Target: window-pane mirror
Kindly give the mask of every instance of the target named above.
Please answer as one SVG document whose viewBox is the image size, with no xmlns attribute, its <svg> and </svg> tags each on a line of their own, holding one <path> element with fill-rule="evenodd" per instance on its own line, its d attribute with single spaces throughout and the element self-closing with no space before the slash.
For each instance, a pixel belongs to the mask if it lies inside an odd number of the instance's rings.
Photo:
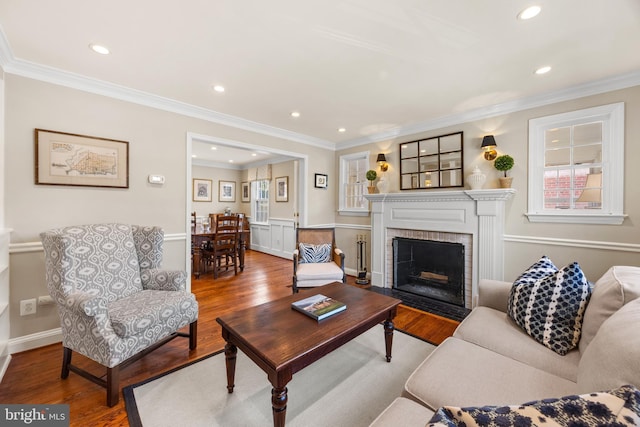
<svg viewBox="0 0 640 427">
<path fill-rule="evenodd" d="M 401 190 L 422 189 L 452 187 L 460 187 L 464 185 L 462 172 L 463 168 L 463 132 L 454 133 L 400 144 L 400 180 Z"/>
</svg>

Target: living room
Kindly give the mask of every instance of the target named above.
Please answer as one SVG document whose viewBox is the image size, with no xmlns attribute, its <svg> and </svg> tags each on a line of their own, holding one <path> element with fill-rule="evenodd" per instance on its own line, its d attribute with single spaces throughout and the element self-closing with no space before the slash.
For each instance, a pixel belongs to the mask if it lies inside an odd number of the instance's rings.
<svg viewBox="0 0 640 427">
<path fill-rule="evenodd" d="M 338 133 L 332 138 L 301 132 L 301 120 L 289 117 L 276 125 L 256 123 L 253 109 L 240 119 L 232 108 L 225 112 L 224 101 L 206 101 L 210 108 L 176 101 L 110 82 L 113 77 L 99 74 L 85 76 L 48 64 L 25 59 L 37 45 L 23 48 L 21 39 L 11 39 L 15 27 L 24 26 L 26 11 L 16 5 L 3 5 L 0 22 L 4 32 L 0 43 L 2 159 L 0 227 L 10 229 L 8 291 L 9 312 L 6 330 L 7 353 L 19 352 L 60 341 L 59 320 L 54 306 L 39 306 L 35 315 L 20 316 L 20 301 L 47 295 L 43 249 L 38 235 L 42 231 L 66 225 L 106 222 L 160 225 L 165 231 L 164 266 L 189 271 L 189 214 L 198 205 L 191 198 L 192 176 L 189 141 L 195 137 L 290 154 L 304 163 L 298 175 L 301 226 L 335 226 L 337 245 L 346 251 L 346 266 L 352 276 L 357 271 L 356 236 L 365 234 L 369 246 L 372 242 L 372 217 L 340 212 L 341 157 L 368 151 L 369 168 L 379 171 L 376 154 L 384 152 L 389 168 L 384 177 L 389 181 L 389 193 L 413 193 L 400 189 L 400 144 L 457 132 L 464 132 L 464 180 L 476 166 L 486 175 L 485 189 L 497 188 L 500 174 L 483 156 L 481 145 L 484 135 L 495 135 L 498 153 L 512 155 L 516 165 L 509 171 L 515 192 L 504 205 L 503 271 L 491 279 L 513 280 L 544 253 L 561 266 L 578 260 L 589 280 L 596 280 L 614 265 L 640 265 L 640 228 L 636 225 L 640 202 L 633 187 L 640 177 L 632 162 L 640 158 L 640 124 L 634 119 L 640 115 L 640 65 L 630 49 L 610 46 L 637 46 L 639 33 L 628 29 L 639 22 L 636 2 L 620 1 L 601 10 L 594 6 L 589 13 L 592 31 L 572 21 L 573 30 L 583 38 L 594 32 L 612 36 L 594 47 L 600 58 L 584 58 L 578 53 L 562 63 L 585 61 L 579 64 L 606 63 L 612 51 L 628 59 L 624 69 L 564 72 L 562 84 L 552 81 L 559 65 L 547 76 L 535 76 L 529 68 L 548 58 L 525 59 L 532 51 L 513 59 L 528 74 L 521 87 L 497 88 L 494 81 L 510 69 L 495 61 L 496 75 L 483 74 L 474 82 L 464 82 L 474 88 L 443 111 L 430 106 L 446 100 L 439 91 L 437 100 L 427 91 L 409 94 L 408 99 L 421 98 L 425 114 L 417 123 L 402 123 L 397 115 L 404 101 L 389 96 L 387 121 L 378 118 L 346 129 L 369 128 L 369 132 Z M 530 221 L 529 120 L 617 103 L 624 103 L 624 163 L 606 167 L 623 170 L 623 220 L 621 224 L 547 223 Z M 42 129 L 128 141 L 128 188 L 100 188 L 34 184 L 34 129 Z M 474 68 L 474 63 L 451 58 L 451 67 L 442 70 Z M 521 7 L 501 2 L 495 7 L 508 7 L 513 27 Z M 316 173 L 328 176 L 327 189 L 314 186 Z M 581 51 L 580 40 L 570 39 L 566 51 Z M 163 175 L 164 185 L 149 184 L 149 175 Z M 81 7 L 73 20 L 83 20 L 92 13 Z M 86 61 L 99 71 L 102 58 L 87 57 Z M 323 125 L 332 129 L 342 125 L 328 119 Z M 550 4 L 538 18 L 554 14 Z M 424 192 L 468 190 L 469 186 Z M 337 93 L 332 107 L 344 101 Z M 294 223 L 293 208 L 285 219 Z M 309 98 L 323 98 L 317 92 L 310 92 Z M 361 74 L 353 73 L 350 78 L 355 83 Z M 292 12 L 305 16 L 297 5 Z M 322 112 L 312 121 L 323 122 Z M 370 83 L 365 89 L 371 91 L 378 86 Z M 82 49 L 92 41 L 82 39 Z M 385 47 L 367 45 L 371 51 Z M 398 52 L 397 62 L 407 60 Z M 303 121 L 308 111 L 300 108 Z M 454 99 L 455 86 L 448 87 Z M 385 79 L 382 68 L 377 78 Z M 217 192 L 218 177 L 212 182 Z M 258 51 L 255 56 L 267 63 Z M 145 71 L 152 81 L 153 71 Z M 348 109 L 337 113 L 348 116 Z M 332 34 L 334 41 L 342 34 Z"/>
</svg>

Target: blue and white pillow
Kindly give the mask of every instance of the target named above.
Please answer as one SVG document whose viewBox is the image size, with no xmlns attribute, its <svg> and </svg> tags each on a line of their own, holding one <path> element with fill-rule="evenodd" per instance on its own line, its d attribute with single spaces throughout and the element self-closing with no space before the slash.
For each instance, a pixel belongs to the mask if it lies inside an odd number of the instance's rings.
<svg viewBox="0 0 640 427">
<path fill-rule="evenodd" d="M 469 427 L 538 426 L 552 425 L 560 427 L 581 426 L 612 426 L 629 427 L 638 425 L 640 421 L 640 391 L 632 385 L 626 385 L 613 390 L 604 392 L 597 392 L 581 395 L 571 395 L 558 398 L 549 398 L 517 405 L 503 406 L 457 407 L 447 406 L 439 408 L 425 427 L 457 427 L 463 425 Z"/>
<path fill-rule="evenodd" d="M 570 350 L 576 347 L 580 338 L 583 316 L 591 294 L 591 288 L 577 262 L 573 263 L 558 270 L 548 257 L 542 257 L 539 261 L 526 270 L 514 283 L 511 289 L 508 305 L 508 314 L 525 332 L 537 341 L 559 354 L 564 355 Z"/>
<path fill-rule="evenodd" d="M 317 245 L 304 243 L 299 243 L 300 263 L 325 263 L 331 261 L 332 244 L 330 243 L 321 244 Z"/>
</svg>

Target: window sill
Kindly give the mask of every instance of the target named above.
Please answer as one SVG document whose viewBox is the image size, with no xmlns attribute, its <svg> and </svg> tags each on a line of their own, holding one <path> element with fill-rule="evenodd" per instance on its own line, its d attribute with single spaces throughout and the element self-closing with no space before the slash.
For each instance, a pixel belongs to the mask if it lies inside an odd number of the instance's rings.
<svg viewBox="0 0 640 427">
<path fill-rule="evenodd" d="M 367 210 L 366 211 L 360 210 L 338 210 L 338 214 L 340 215 L 347 216 L 369 216 L 371 211 Z"/>
<path fill-rule="evenodd" d="M 571 223 L 590 224 L 613 225 L 621 225 L 627 216 L 626 214 L 579 214 L 567 213 L 563 214 L 549 213 L 525 213 L 531 223 Z"/>
</svg>

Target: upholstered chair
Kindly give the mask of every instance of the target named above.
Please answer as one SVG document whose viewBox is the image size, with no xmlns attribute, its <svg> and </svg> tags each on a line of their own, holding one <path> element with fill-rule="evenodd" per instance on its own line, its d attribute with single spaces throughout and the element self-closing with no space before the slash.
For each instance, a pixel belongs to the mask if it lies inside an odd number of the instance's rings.
<svg viewBox="0 0 640 427">
<path fill-rule="evenodd" d="M 309 288 L 321 286 L 338 281 L 346 282 L 346 275 L 344 269 L 344 252 L 335 246 L 335 230 L 331 228 L 297 228 L 296 233 L 296 248 L 293 252 L 293 293 L 297 293 L 300 288 Z"/>
<path fill-rule="evenodd" d="M 191 351 L 197 347 L 197 334 L 198 304 L 193 294 L 185 291 L 186 272 L 161 269 L 162 258 L 163 230 L 158 227 L 133 226 L 121 224 L 95 224 L 54 229 L 40 234 L 44 246 L 46 279 L 48 289 L 57 306 L 61 324 L 63 343 L 63 364 L 61 378 L 66 379 L 71 370 L 107 389 L 107 406 L 114 406 L 119 400 L 119 370 L 177 336 L 188 337 Z M 79 353 L 108 368 L 105 380 L 71 364 L 72 351 Z M 177 331 L 189 324 L 189 334 Z"/>
</svg>

